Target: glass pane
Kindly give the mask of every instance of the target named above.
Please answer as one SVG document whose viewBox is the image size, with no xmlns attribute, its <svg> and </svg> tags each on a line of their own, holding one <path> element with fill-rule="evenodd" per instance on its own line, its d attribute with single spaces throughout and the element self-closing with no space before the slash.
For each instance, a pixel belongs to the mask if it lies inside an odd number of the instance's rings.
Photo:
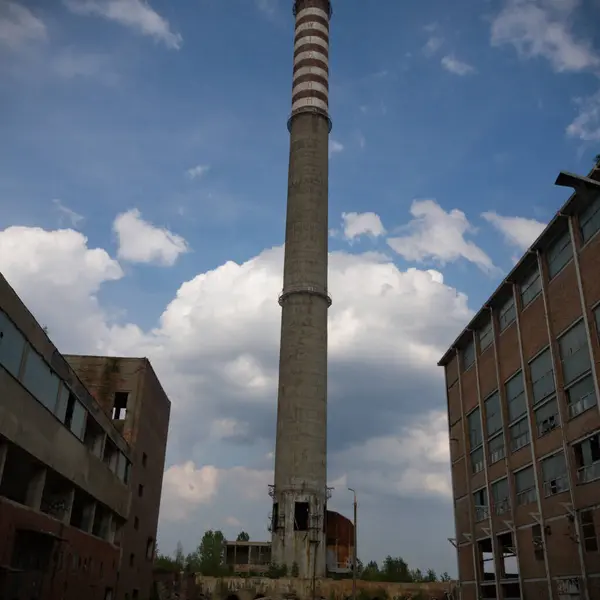
<svg viewBox="0 0 600 600">
<path fill-rule="evenodd" d="M 500 312 L 499 317 L 500 331 L 504 330 L 507 326 L 515 320 L 515 310 L 514 299 L 511 295 L 511 297 L 501 309 Z"/>
<path fill-rule="evenodd" d="M 497 392 L 485 401 L 485 406 L 487 426 L 487 433 L 491 436 L 502 428 L 502 419 L 500 409 L 499 393 Z"/>
<path fill-rule="evenodd" d="M 567 231 L 550 246 L 547 253 L 548 270 L 550 278 L 554 277 L 570 260 L 572 257 L 572 248 L 569 231 Z"/>
<path fill-rule="evenodd" d="M 530 364 L 530 369 L 532 381 L 534 403 L 538 402 L 555 392 L 555 386 L 553 369 L 550 351 L 548 349 L 541 354 L 534 360 Z"/>
<path fill-rule="evenodd" d="M 60 380 L 52 372 L 41 356 L 31 349 L 27 356 L 23 378 L 23 384 L 35 398 L 53 412 L 55 410 Z"/>
<path fill-rule="evenodd" d="M 584 243 L 588 241 L 600 228 L 600 193 L 586 208 L 579 216 L 579 220 L 582 237 Z"/>
<path fill-rule="evenodd" d="M 516 489 L 517 493 L 527 490 L 535 485 L 533 468 L 531 467 L 518 471 L 515 475 L 515 481 Z"/>
<path fill-rule="evenodd" d="M 79 401 L 75 401 L 73 410 L 73 414 L 71 422 L 71 430 L 78 438 L 83 440 L 86 420 L 87 415 L 87 411 Z"/>
<path fill-rule="evenodd" d="M 542 461 L 542 470 L 545 482 L 562 476 L 566 474 L 566 466 L 564 454 L 562 452 Z"/>
<path fill-rule="evenodd" d="M 119 453 L 119 457 L 117 470 L 117 474 L 120 479 L 124 482 L 126 481 L 127 463 L 127 458 L 121 453 Z"/>
<path fill-rule="evenodd" d="M 584 322 L 580 321 L 577 325 L 572 328 L 559 339 L 559 349 L 561 358 L 563 365 L 563 374 L 566 385 L 590 369 L 591 365 Z"/>
<path fill-rule="evenodd" d="M 493 497 L 496 502 L 503 500 L 509 496 L 508 484 L 508 480 L 509 479 L 505 478 L 492 484 L 492 491 Z"/>
<path fill-rule="evenodd" d="M 10 373 L 15 377 L 18 377 L 22 357 L 25 346 L 25 339 L 9 319 L 4 312 L 0 311 L 0 363 Z"/>
<path fill-rule="evenodd" d="M 522 372 L 520 372 L 506 383 L 506 392 L 509 416 L 509 420 L 513 421 L 518 418 L 526 412 L 526 404 Z"/>
<path fill-rule="evenodd" d="M 464 369 L 468 369 L 474 362 L 475 357 L 474 352 L 474 346 L 473 342 L 470 342 L 463 351 L 463 357 Z"/>
<path fill-rule="evenodd" d="M 533 272 L 525 279 L 521 285 L 521 294 L 523 307 L 527 306 L 541 291 L 541 283 L 537 266 Z"/>
<path fill-rule="evenodd" d="M 482 351 L 492 344 L 493 338 L 493 332 L 492 323 L 491 321 L 487 324 L 480 330 L 479 335 L 480 348 Z"/>
<path fill-rule="evenodd" d="M 468 417 L 469 432 L 470 444 L 471 449 L 475 448 L 482 443 L 482 437 L 480 417 L 479 409 L 476 410 L 469 414 Z"/>
<path fill-rule="evenodd" d="M 57 418 L 63 423 L 65 422 L 66 414 L 68 403 L 70 393 L 68 388 L 63 384 L 61 388 L 55 410 L 54 412 Z"/>
</svg>

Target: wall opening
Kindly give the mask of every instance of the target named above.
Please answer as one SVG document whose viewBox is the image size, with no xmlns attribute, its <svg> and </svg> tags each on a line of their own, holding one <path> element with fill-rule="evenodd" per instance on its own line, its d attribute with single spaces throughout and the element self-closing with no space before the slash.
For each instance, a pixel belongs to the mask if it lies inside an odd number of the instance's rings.
<svg viewBox="0 0 600 600">
<path fill-rule="evenodd" d="M 103 452 L 104 438 L 105 434 L 101 426 L 90 416 L 88 416 L 84 437 L 84 444 L 88 449 L 91 452 L 97 457 L 102 458 Z"/>
<path fill-rule="evenodd" d="M 109 538 L 110 528 L 111 511 L 105 506 L 97 502 L 96 506 L 92 528 L 92 534 L 97 537 L 106 540 Z"/>
<path fill-rule="evenodd" d="M 129 392 L 115 392 L 111 417 L 114 420 L 124 420 L 126 417 Z"/>
<path fill-rule="evenodd" d="M 508 532 L 498 536 L 498 543 L 502 559 L 502 572 L 500 578 L 503 579 L 511 579 L 518 578 L 519 573 L 516 549 L 513 544 L 512 532 Z"/>
<path fill-rule="evenodd" d="M 112 440 L 106 438 L 103 455 L 103 461 L 109 468 L 112 472 L 116 472 L 119 455 L 118 449 Z"/>
<path fill-rule="evenodd" d="M 4 468 L 0 485 L 0 495 L 20 504 L 25 504 L 26 502 L 29 484 L 35 473 L 36 467 L 32 458 L 25 452 L 12 444 L 8 444 Z"/>
<path fill-rule="evenodd" d="M 64 519 L 71 508 L 73 485 L 65 478 L 51 469 L 47 469 L 45 483 L 42 496 L 40 511 L 60 520 Z"/>
<path fill-rule="evenodd" d="M 231 594 L 227 596 L 225 600 L 239 600 L 239 597 L 235 594 Z"/>
<path fill-rule="evenodd" d="M 84 531 L 89 532 L 92 526 L 92 517 L 94 506 L 94 500 L 83 491 L 76 488 L 74 494 L 72 511 L 71 514 L 70 525 Z"/>
<path fill-rule="evenodd" d="M 294 523 L 294 531 L 308 531 L 309 527 L 309 502 L 295 502 Z"/>
<path fill-rule="evenodd" d="M 495 581 L 496 576 L 492 542 L 491 537 L 483 540 L 478 541 L 477 545 L 478 549 L 479 567 L 483 582 L 490 581 Z"/>
<path fill-rule="evenodd" d="M 54 547 L 55 537 L 37 531 L 25 530 L 17 530 L 15 535 L 10 566 L 15 569 L 26 571 L 45 571 L 49 566 Z"/>
</svg>

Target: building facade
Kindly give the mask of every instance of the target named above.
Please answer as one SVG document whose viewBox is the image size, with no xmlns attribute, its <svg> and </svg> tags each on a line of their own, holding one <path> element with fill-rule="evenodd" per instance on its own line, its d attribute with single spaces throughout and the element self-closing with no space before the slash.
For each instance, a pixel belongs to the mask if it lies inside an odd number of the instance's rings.
<svg viewBox="0 0 600 600">
<path fill-rule="evenodd" d="M 581 184 L 440 361 L 445 369 L 456 536 L 452 541 L 457 551 L 461 596 L 465 600 L 486 599 L 595 600 L 600 598 L 600 420 L 598 372 L 600 365 L 600 188 Z M 600 182 L 600 167 L 587 176 Z"/>
<path fill-rule="evenodd" d="M 148 600 L 152 584 L 152 573 L 159 514 L 170 412 L 170 402 L 147 358 L 124 358 L 66 355 L 66 359 L 114 426 L 121 434 L 130 448 L 131 466 L 128 481 L 131 492 L 131 504 L 129 518 L 123 527 L 122 544 L 122 559 L 116 600 Z"/>
<path fill-rule="evenodd" d="M 131 496 L 128 484 L 132 456 L 131 449 L 113 423 L 101 409 L 4 278 L 0 274 L 0 598 L 15 600 L 113 600 L 117 587 L 124 525 L 129 515 Z"/>
</svg>

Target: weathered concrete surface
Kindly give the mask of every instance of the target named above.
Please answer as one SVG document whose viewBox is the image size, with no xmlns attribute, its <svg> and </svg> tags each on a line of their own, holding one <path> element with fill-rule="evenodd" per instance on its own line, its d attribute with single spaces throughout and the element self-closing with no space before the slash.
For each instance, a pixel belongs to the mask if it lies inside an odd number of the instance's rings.
<svg viewBox="0 0 600 600">
<path fill-rule="evenodd" d="M 290 123 L 290 144 L 283 291 L 281 298 L 282 312 L 274 486 L 273 497 L 272 552 L 273 562 L 291 568 L 296 563 L 300 577 L 324 576 L 326 567 L 326 550 L 324 520 L 327 498 L 327 315 L 329 304 L 327 288 L 328 254 L 328 150 L 329 122 L 326 110 L 316 111 L 311 108 L 296 108 Z M 306 16 L 306 8 L 311 6 L 328 15 L 329 0 L 296 0 L 297 20 Z M 308 527 L 294 519 L 296 503 L 308 503 Z M 294 66 L 299 68 L 302 61 L 295 53 Z"/>
<path fill-rule="evenodd" d="M 278 579 L 233 577 L 219 578 L 196 576 L 194 583 L 185 575 L 172 574 L 170 578 L 164 574 L 156 578 L 160 600 L 227 600 L 253 600 L 260 598 L 279 600 L 287 599 L 312 600 L 312 580 L 285 578 Z M 358 581 L 357 582 L 357 595 L 374 600 L 401 600 L 420 597 L 430 600 L 444 600 L 449 597 L 455 600 L 458 595 L 450 596 L 455 586 L 454 582 L 418 583 L 413 584 Z M 329 600 L 346 600 L 352 597 L 352 580 L 343 580 L 321 579 L 316 582 L 315 598 Z"/>
</svg>

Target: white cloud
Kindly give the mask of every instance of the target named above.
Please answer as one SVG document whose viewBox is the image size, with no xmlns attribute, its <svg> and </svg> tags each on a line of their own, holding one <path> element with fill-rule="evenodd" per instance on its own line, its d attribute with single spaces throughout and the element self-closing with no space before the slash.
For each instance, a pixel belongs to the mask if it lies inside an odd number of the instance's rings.
<svg viewBox="0 0 600 600">
<path fill-rule="evenodd" d="M 63 0 L 66 6 L 73 12 L 80 15 L 96 15 L 123 25 L 163 43 L 170 49 L 179 49 L 183 41 L 182 36 L 172 30 L 168 21 L 153 9 L 146 0 Z"/>
<path fill-rule="evenodd" d="M 354 212 L 349 213 L 342 213 L 342 225 L 344 237 L 348 240 L 352 240 L 363 235 L 369 235 L 375 237 L 385 234 L 385 230 L 379 216 L 373 212 L 360 213 Z"/>
<path fill-rule="evenodd" d="M 522 251 L 528 249 L 541 233 L 546 225 L 534 219 L 530 219 L 521 217 L 507 217 L 498 215 L 495 211 L 483 212 L 481 216 L 498 230 L 504 237 L 507 242 Z"/>
<path fill-rule="evenodd" d="M 340 153 L 344 150 L 344 145 L 337 141 L 331 138 L 330 137 L 329 144 L 329 155 L 330 157 L 335 154 Z"/>
<path fill-rule="evenodd" d="M 471 74 L 475 72 L 475 68 L 468 64 L 459 60 L 451 55 L 446 55 L 441 59 L 441 63 L 444 68 L 450 72 L 459 76 L 463 76 Z"/>
<path fill-rule="evenodd" d="M 430 36 L 427 41 L 423 48 L 423 53 L 429 57 L 435 54 L 442 46 L 444 42 L 443 38 L 439 36 Z"/>
<path fill-rule="evenodd" d="M 0 3 L 0 44 L 3 44 L 14 50 L 18 49 L 30 42 L 35 42 L 47 39 L 47 29 L 43 21 L 32 13 L 28 8 L 19 3 L 5 0 Z"/>
<path fill-rule="evenodd" d="M 77 213 L 68 207 L 61 203 L 60 199 L 54 199 L 53 203 L 58 211 L 61 213 L 61 217 L 67 219 L 72 227 L 76 228 L 85 220 L 83 216 Z"/>
<path fill-rule="evenodd" d="M 568 127 L 566 131 L 568 136 L 577 138 L 583 141 L 600 141 L 600 90 L 591 96 L 586 98 L 580 98 L 576 100 L 580 110 L 578 115 Z"/>
<path fill-rule="evenodd" d="M 136 208 L 116 216 L 113 225 L 113 229 L 117 235 L 119 245 L 118 257 L 124 260 L 136 263 L 153 263 L 168 266 L 174 265 L 179 255 L 189 250 L 187 243 L 184 238 L 165 229 L 157 227 L 142 219 L 140 211 Z"/>
<path fill-rule="evenodd" d="M 186 171 L 188 177 L 193 180 L 202 178 L 211 168 L 207 165 L 196 165 Z"/>
<path fill-rule="evenodd" d="M 414 200 L 411 206 L 411 213 L 414 218 L 404 229 L 408 232 L 404 236 L 388 238 L 387 242 L 392 249 L 409 261 L 421 262 L 430 259 L 438 262 L 442 265 L 463 258 L 475 264 L 485 271 L 493 271 L 495 268 L 489 256 L 474 243 L 465 239 L 465 233 L 475 233 L 475 229 L 471 225 L 462 211 L 455 209 L 449 212 L 444 211 L 434 200 Z"/>
<path fill-rule="evenodd" d="M 513 45 L 521 57 L 526 58 L 542 57 L 548 59 L 557 72 L 569 71 L 579 71 L 600 66 L 600 57 L 588 40 L 577 40 L 572 32 L 570 16 L 579 3 L 577 0 L 508 0 L 504 8 L 493 21 L 491 31 L 491 42 L 494 47 L 508 44 Z"/>
</svg>

